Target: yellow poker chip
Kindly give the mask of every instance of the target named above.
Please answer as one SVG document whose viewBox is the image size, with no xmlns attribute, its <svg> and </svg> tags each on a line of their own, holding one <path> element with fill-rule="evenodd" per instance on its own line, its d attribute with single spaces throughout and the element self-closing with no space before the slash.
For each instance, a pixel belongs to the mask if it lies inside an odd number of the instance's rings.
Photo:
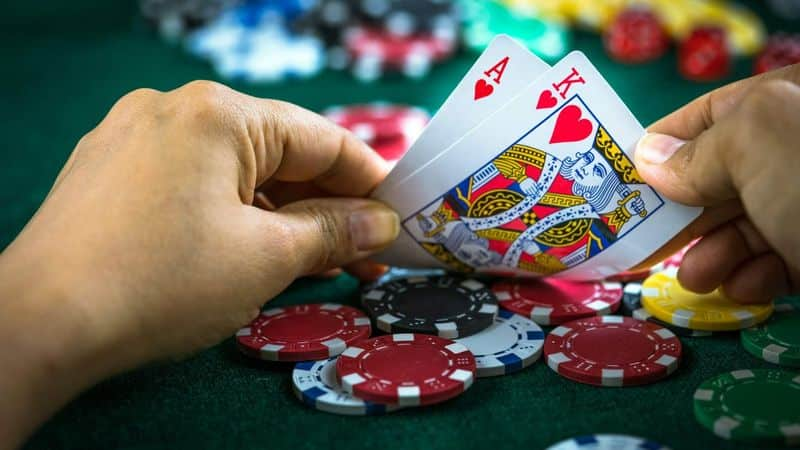
<svg viewBox="0 0 800 450">
<path fill-rule="evenodd" d="M 728 33 L 728 38 L 733 51 L 738 54 L 745 55 L 751 55 L 756 53 L 765 45 L 767 37 L 767 33 L 764 25 L 760 18 L 750 11 L 740 7 L 731 7 L 723 17 L 722 22 Z"/>
<path fill-rule="evenodd" d="M 641 298 L 642 306 L 652 315 L 658 319 L 674 325 L 695 330 L 712 331 L 732 331 L 750 327 L 766 320 L 773 311 L 773 303 L 753 305 L 739 304 L 724 296 L 719 289 L 709 294 L 697 294 L 682 288 L 677 280 L 677 268 L 670 268 L 647 278 L 642 285 Z"/>
</svg>

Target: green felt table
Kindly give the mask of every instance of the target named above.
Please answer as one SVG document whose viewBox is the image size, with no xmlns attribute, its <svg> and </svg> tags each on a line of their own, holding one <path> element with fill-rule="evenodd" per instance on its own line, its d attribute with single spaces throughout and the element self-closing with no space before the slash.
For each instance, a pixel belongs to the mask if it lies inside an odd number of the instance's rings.
<svg viewBox="0 0 800 450">
<path fill-rule="evenodd" d="M 46 423 L 28 442 L 27 449 L 89 448 L 423 448 L 427 449 L 540 448 L 573 435 L 612 432 L 644 436 L 677 449 L 737 448 L 733 443 L 722 441 L 696 423 L 692 410 L 692 393 L 703 380 L 725 371 L 769 366 L 743 351 L 734 332 L 709 338 L 684 338 L 684 360 L 676 373 L 667 380 L 641 388 L 598 388 L 571 382 L 556 375 L 541 361 L 516 375 L 478 380 L 464 396 L 434 407 L 410 409 L 382 417 L 344 417 L 319 412 L 301 405 L 290 390 L 290 365 L 266 364 L 241 357 L 230 339 L 187 360 L 149 367 L 111 379 L 83 394 Z M 138 17 L 135 3 L 77 0 L 69 2 L 46 1 L 19 3 L 0 16 L 0 39 L 5 67 L 0 72 L 0 132 L 6 141 L 0 159 L 0 249 L 9 243 L 35 211 L 79 137 L 96 125 L 116 99 L 133 88 L 146 87 L 167 90 L 197 78 L 216 79 L 210 67 L 158 39 Z M 382 100 L 416 104 L 435 111 L 476 55 L 463 54 L 417 81 L 394 77 L 363 86 L 345 74 L 329 72 L 308 81 L 258 86 L 234 84 L 235 88 L 257 96 L 281 98 L 316 110 L 335 104 Z M 655 62 L 638 66 L 616 65 L 605 56 L 597 35 L 578 33 L 574 47 L 586 52 L 643 123 L 648 123 L 717 85 L 749 75 L 751 60 L 739 61 L 730 77 L 718 84 L 698 84 L 681 80 L 676 71 L 674 52 Z M 300 280 L 270 304 L 276 305 L 326 301 L 357 305 L 358 283 L 344 275 L 334 280 Z M 772 29 L 790 29 L 793 25 L 765 15 Z"/>
</svg>

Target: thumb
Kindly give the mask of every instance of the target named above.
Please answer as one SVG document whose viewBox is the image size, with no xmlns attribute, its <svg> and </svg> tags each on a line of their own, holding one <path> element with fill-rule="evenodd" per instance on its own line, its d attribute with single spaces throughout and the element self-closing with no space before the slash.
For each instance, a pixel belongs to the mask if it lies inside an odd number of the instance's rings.
<svg viewBox="0 0 800 450">
<path fill-rule="evenodd" d="M 399 234 L 399 217 L 395 212 L 382 203 L 374 200 L 350 198 L 325 198 L 304 200 L 292 203 L 277 210 L 275 214 L 291 232 L 293 255 L 287 255 L 294 265 L 294 269 L 298 275 L 305 275 L 344 265 L 362 259 L 392 243 Z"/>
<path fill-rule="evenodd" d="M 634 155 L 634 162 L 637 170 L 644 180 L 657 191 L 673 201 L 691 206 L 713 206 L 738 197 L 727 162 L 733 153 L 727 137 L 717 124 L 690 141 L 685 141 L 669 135 L 656 133 L 648 133 L 639 140 Z"/>
</svg>

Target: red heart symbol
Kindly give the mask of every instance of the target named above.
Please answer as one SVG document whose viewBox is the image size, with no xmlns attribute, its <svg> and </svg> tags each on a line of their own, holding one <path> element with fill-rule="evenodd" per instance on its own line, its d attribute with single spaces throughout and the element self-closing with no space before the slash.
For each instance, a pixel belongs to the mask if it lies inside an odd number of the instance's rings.
<svg viewBox="0 0 800 450">
<path fill-rule="evenodd" d="M 551 144 L 556 143 L 573 142 L 582 140 L 586 138 L 592 133 L 593 127 L 592 122 L 587 119 L 581 119 L 581 109 L 577 106 L 573 105 L 569 105 L 560 112 L 556 120 L 555 125 L 550 141 Z"/>
<path fill-rule="evenodd" d="M 552 94 L 549 90 L 543 90 L 540 94 L 536 107 L 538 109 L 549 108 L 553 107 L 557 104 L 557 100 Z"/>
<path fill-rule="evenodd" d="M 493 86 L 489 84 L 483 79 L 479 79 L 475 84 L 474 89 L 474 100 L 478 100 L 492 94 L 494 90 Z"/>
</svg>

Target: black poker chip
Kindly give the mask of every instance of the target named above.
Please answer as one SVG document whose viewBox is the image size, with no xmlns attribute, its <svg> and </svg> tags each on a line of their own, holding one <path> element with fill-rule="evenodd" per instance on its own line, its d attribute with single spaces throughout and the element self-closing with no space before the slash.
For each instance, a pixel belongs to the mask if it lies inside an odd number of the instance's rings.
<svg viewBox="0 0 800 450">
<path fill-rule="evenodd" d="M 483 283 L 474 279 L 449 276 L 423 276 L 398 279 L 366 289 L 362 294 L 362 303 L 378 329 L 388 333 L 413 333 L 430 334 L 451 339 L 473 335 L 493 325 L 498 309 L 497 299 L 492 291 Z"/>
</svg>

